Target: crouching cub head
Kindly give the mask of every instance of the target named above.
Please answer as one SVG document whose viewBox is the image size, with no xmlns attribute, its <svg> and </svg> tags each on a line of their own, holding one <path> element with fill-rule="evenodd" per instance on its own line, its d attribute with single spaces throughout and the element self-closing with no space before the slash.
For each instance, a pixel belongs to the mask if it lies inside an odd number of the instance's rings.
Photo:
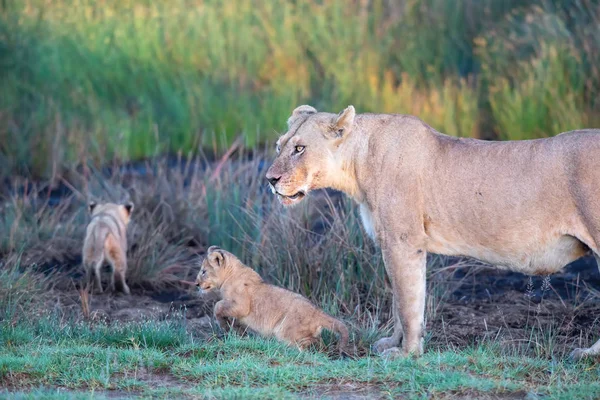
<svg viewBox="0 0 600 400">
<path fill-rule="evenodd" d="M 311 106 L 303 105 L 295 109 L 288 120 L 288 131 L 277 140 L 277 155 L 273 163 L 267 171 L 266 178 L 269 182 L 272 192 L 277 195 L 280 202 L 287 206 L 298 203 L 312 190 L 330 187 L 342 190 L 346 180 L 343 169 L 347 162 L 340 145 L 350 136 L 355 124 L 355 110 L 353 106 L 349 106 L 338 114 L 319 112 Z"/>
<path fill-rule="evenodd" d="M 208 250 L 205 258 L 202 263 L 200 272 L 198 274 L 196 280 L 196 286 L 203 292 L 207 292 L 216 289 L 220 289 L 223 283 L 235 274 L 235 269 L 242 265 L 239 259 L 231 253 L 216 246 L 211 246 Z"/>
</svg>

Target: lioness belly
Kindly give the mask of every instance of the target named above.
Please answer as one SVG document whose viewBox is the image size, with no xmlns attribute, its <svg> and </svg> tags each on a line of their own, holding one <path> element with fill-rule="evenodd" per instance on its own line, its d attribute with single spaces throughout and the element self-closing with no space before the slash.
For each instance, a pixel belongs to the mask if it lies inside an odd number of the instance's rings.
<svg viewBox="0 0 600 400">
<path fill-rule="evenodd" d="M 472 257 L 501 268 L 532 275 L 545 275 L 555 273 L 571 262 L 585 255 L 589 250 L 587 246 L 573 236 L 556 234 L 536 240 L 501 245 L 496 248 L 492 248 L 476 243 L 463 242 L 457 238 L 451 240 L 432 234 L 428 243 L 428 252 L 446 255 Z"/>
</svg>

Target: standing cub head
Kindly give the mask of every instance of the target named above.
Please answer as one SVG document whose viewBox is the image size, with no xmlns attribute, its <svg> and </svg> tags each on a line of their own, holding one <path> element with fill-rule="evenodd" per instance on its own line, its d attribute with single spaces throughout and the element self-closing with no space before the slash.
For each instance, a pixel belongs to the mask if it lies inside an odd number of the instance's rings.
<svg viewBox="0 0 600 400">
<path fill-rule="evenodd" d="M 349 106 L 339 114 L 321 113 L 311 106 L 304 105 L 295 109 L 288 120 L 288 131 L 277 140 L 277 155 L 266 175 L 273 193 L 277 195 L 281 203 L 287 206 L 298 203 L 312 190 L 329 186 L 329 182 L 335 181 L 335 174 L 340 168 L 335 156 L 339 146 L 351 132 L 354 124 L 355 110 L 353 106 Z"/>
<path fill-rule="evenodd" d="M 225 280 L 232 275 L 230 270 L 241 263 L 238 258 L 231 253 L 216 246 L 212 246 L 208 249 L 206 257 L 202 262 L 201 269 L 196 278 L 196 286 L 203 292 L 207 292 L 213 289 L 219 289 Z"/>
<path fill-rule="evenodd" d="M 124 204 L 104 203 L 99 204 L 93 201 L 88 204 L 88 209 L 90 213 L 93 217 L 100 214 L 109 214 L 114 216 L 118 218 L 126 225 L 130 222 L 131 214 L 133 210 L 134 206 L 132 202 L 128 202 Z"/>
</svg>

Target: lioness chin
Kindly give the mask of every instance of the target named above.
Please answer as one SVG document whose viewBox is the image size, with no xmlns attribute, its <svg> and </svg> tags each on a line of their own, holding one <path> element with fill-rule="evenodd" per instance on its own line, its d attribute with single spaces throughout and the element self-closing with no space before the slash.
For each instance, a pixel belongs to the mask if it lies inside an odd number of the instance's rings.
<svg viewBox="0 0 600 400">
<path fill-rule="evenodd" d="M 222 330 L 229 330 L 228 318 L 232 318 L 242 325 L 264 336 L 271 337 L 303 349 L 319 341 L 322 329 L 331 331 L 339 335 L 339 348 L 341 353 L 347 353 L 349 336 L 347 327 L 340 321 L 328 315 L 316 307 L 302 296 L 282 288 L 265 283 L 257 272 L 246 266 L 234 255 L 215 246 L 211 246 L 203 262 L 195 283 L 201 291 L 219 290 L 222 299 L 214 306 L 214 314 Z"/>
<path fill-rule="evenodd" d="M 423 350 L 426 266 L 426 252 L 458 256 L 470 256 L 498 266 L 528 274 L 550 274 L 591 251 L 599 260 L 600 248 L 600 149 L 600 130 L 571 131 L 548 139 L 495 142 L 451 137 L 438 132 L 416 117 L 386 114 L 356 114 L 352 105 L 338 114 L 320 112 L 305 104 L 295 109 L 288 120 L 288 131 L 277 140 L 277 155 L 266 175 L 272 189 L 283 205 L 292 205 L 301 201 L 312 189 L 329 188 L 343 191 L 359 203 L 364 228 L 381 248 L 394 293 L 393 310 L 395 325 L 393 335 L 376 342 L 373 350 L 390 354 L 421 354 Z M 574 358 L 600 354 L 600 341 L 587 349 L 577 349 L 571 354 Z"/>
<path fill-rule="evenodd" d="M 110 290 L 114 291 L 118 289 L 129 295 L 130 290 L 126 282 L 127 262 L 127 238 L 126 231 L 133 209 L 133 203 L 128 203 L 123 205 L 110 203 L 98 204 L 90 201 L 88 208 L 92 218 L 87 226 L 83 249 L 83 264 L 86 271 L 86 285 L 95 286 L 101 294 L 103 291 L 100 274 L 102 266 L 106 263 L 110 264 L 111 268 Z"/>
</svg>

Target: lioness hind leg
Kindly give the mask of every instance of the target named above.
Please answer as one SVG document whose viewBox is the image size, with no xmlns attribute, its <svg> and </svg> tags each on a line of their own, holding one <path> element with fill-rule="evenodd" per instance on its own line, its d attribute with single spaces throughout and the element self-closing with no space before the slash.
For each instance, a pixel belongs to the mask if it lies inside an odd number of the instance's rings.
<svg viewBox="0 0 600 400">
<path fill-rule="evenodd" d="M 589 357 L 600 356 L 600 339 L 589 348 L 578 348 L 574 350 L 570 353 L 570 358 L 574 360 L 579 360 L 583 358 Z M 600 257 L 598 253 L 594 253 L 595 258 L 598 265 L 600 271 Z"/>
</svg>

